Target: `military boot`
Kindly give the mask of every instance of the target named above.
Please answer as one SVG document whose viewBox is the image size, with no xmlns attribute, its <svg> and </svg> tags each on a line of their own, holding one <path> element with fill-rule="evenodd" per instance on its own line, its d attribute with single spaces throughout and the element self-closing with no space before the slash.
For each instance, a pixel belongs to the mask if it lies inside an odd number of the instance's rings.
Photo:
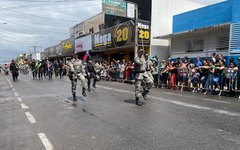
<svg viewBox="0 0 240 150">
<path fill-rule="evenodd" d="M 139 97 L 134 98 L 136 99 L 136 105 L 141 106 L 142 106 L 142 104 L 139 100 Z"/>
<path fill-rule="evenodd" d="M 85 97 L 87 97 L 86 90 L 85 88 L 82 88 L 82 95 Z"/>
<path fill-rule="evenodd" d="M 73 95 L 73 101 L 77 101 L 76 94 L 75 92 Z"/>
<path fill-rule="evenodd" d="M 149 91 L 145 89 L 144 90 L 142 94 L 142 95 L 145 101 L 146 100 L 147 102 L 147 93 L 149 93 Z"/>
</svg>

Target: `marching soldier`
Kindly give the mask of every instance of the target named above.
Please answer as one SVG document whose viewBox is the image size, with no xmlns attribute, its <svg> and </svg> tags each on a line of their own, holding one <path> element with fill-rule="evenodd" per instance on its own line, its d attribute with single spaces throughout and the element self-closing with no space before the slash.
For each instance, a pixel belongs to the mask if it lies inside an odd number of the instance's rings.
<svg viewBox="0 0 240 150">
<path fill-rule="evenodd" d="M 135 93 L 136 105 L 142 106 L 140 105 L 143 105 L 139 102 L 139 98 L 141 94 L 140 91 L 141 85 L 144 85 L 143 90 L 143 91 L 142 95 L 145 100 L 147 100 L 147 94 L 151 88 L 153 84 L 153 80 L 149 76 L 146 70 L 147 66 L 146 66 L 147 64 L 145 58 L 143 54 L 144 54 L 144 50 L 142 49 L 140 49 L 137 54 L 137 56 L 134 61 L 135 67 L 134 65 L 135 73 Z"/>
<path fill-rule="evenodd" d="M 73 56 L 72 60 L 70 61 L 68 65 L 70 66 L 69 77 L 69 78 L 71 81 L 72 87 L 73 101 L 77 101 L 76 95 L 76 91 L 77 81 L 78 79 L 81 83 L 82 87 L 82 94 L 85 98 L 87 96 L 86 93 L 86 81 L 84 76 L 85 70 L 84 72 L 84 67 L 83 63 L 79 58 L 78 60 L 78 55 L 75 53 Z"/>
<path fill-rule="evenodd" d="M 86 71 L 88 83 L 88 89 L 89 93 L 91 90 L 90 86 L 92 77 L 94 80 L 92 85 L 94 89 L 95 87 L 96 89 L 96 85 L 97 79 L 98 79 L 96 73 L 97 75 L 97 73 L 94 67 L 92 60 L 89 60 L 87 64 L 86 65 Z"/>
</svg>

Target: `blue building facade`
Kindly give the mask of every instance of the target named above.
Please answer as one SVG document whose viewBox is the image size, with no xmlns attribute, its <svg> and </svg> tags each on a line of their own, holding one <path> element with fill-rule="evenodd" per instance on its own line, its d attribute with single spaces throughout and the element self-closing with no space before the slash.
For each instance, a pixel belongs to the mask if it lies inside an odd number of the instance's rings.
<svg viewBox="0 0 240 150">
<path fill-rule="evenodd" d="M 173 16 L 173 32 L 170 38 L 173 39 L 177 37 L 180 38 L 179 35 L 185 35 L 186 37 L 191 34 L 193 35 L 193 32 L 197 31 L 200 35 L 199 30 L 204 30 L 205 32 L 200 34 L 211 34 L 214 29 L 217 32 L 217 30 L 222 30 L 222 26 L 227 26 L 228 33 L 227 31 L 228 37 L 229 38 L 225 38 L 228 43 L 224 45 L 228 45 L 224 52 L 225 52 L 224 56 L 225 54 L 226 59 L 235 58 L 236 58 L 240 57 L 240 10 L 239 12 L 240 6 L 240 0 L 226 0 L 226 1 L 194 10 Z M 181 40 L 176 40 L 174 41 L 179 41 L 175 43 L 177 49 L 177 43 Z M 221 40 L 217 40 L 220 46 L 221 44 Z M 185 51 L 187 56 L 189 53 Z M 204 50 L 201 51 L 204 52 Z"/>
</svg>

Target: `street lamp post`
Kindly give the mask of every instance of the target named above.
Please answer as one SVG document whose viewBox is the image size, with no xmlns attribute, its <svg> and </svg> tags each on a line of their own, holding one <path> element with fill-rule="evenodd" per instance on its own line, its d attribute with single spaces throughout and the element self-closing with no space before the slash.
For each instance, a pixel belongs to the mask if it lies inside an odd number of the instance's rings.
<svg viewBox="0 0 240 150">
<path fill-rule="evenodd" d="M 138 47 L 138 4 L 136 3 L 134 3 L 135 7 L 135 44 L 134 53 L 134 57 L 138 56 L 137 55 Z"/>
</svg>

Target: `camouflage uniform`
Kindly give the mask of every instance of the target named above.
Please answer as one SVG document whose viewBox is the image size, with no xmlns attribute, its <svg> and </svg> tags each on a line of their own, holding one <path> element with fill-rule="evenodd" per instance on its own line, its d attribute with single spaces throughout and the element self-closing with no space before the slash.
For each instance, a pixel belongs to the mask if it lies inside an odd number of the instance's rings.
<svg viewBox="0 0 240 150">
<path fill-rule="evenodd" d="M 85 93 L 86 86 L 86 82 L 84 74 L 85 74 L 84 67 L 84 66 L 81 60 L 79 59 L 77 59 L 73 58 L 69 63 L 70 69 L 69 73 L 69 77 L 71 81 L 72 85 L 72 89 L 73 99 L 75 102 L 76 98 L 76 91 L 77 81 L 78 79 L 81 83 L 82 87 L 82 95 L 85 96 L 86 96 L 86 91 Z"/>
<path fill-rule="evenodd" d="M 143 88 L 144 90 L 142 94 L 142 97 L 143 95 L 144 99 L 146 99 L 146 95 L 149 91 L 151 88 L 153 84 L 153 80 L 149 76 L 147 71 L 146 70 L 147 66 L 146 66 L 147 64 L 145 59 L 143 55 L 141 56 L 143 57 L 136 57 L 134 61 L 135 66 L 134 70 L 135 68 L 135 74 L 136 72 L 135 79 L 135 93 L 136 103 L 138 106 L 139 100 L 139 96 L 141 95 L 140 91 L 141 85 L 145 85 Z M 144 81 L 144 84 L 143 83 Z"/>
</svg>

